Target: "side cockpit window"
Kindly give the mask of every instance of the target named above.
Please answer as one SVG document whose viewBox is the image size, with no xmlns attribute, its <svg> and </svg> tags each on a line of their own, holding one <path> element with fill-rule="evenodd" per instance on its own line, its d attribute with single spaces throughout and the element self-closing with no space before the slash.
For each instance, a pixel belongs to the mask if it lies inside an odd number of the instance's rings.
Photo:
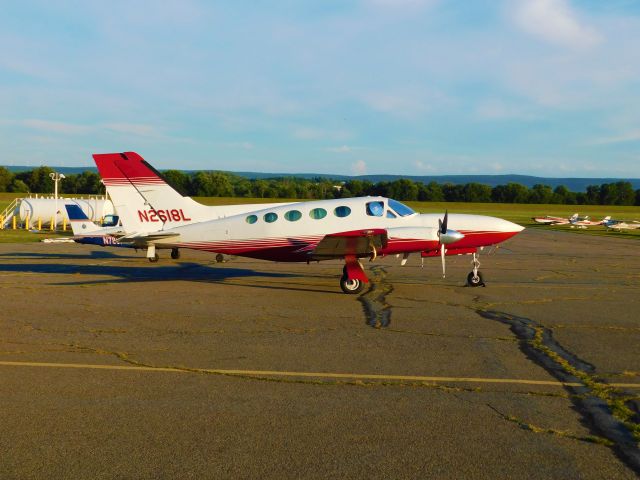
<svg viewBox="0 0 640 480">
<path fill-rule="evenodd" d="M 388 199 L 389 207 L 396 213 L 402 217 L 409 216 L 417 213 L 409 207 L 402 203 L 392 199 Z"/>
<path fill-rule="evenodd" d="M 368 216 L 371 216 L 382 217 L 384 212 L 384 203 L 381 201 L 371 201 L 373 202 L 368 202 L 366 205 L 366 212 Z"/>
</svg>

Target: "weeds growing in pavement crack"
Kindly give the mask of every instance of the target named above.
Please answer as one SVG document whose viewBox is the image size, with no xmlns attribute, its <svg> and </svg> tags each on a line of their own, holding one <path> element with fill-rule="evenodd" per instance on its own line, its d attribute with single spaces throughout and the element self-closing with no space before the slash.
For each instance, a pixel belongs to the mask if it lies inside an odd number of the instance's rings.
<svg viewBox="0 0 640 480">
<path fill-rule="evenodd" d="M 584 361 L 565 349 L 553 338 L 552 331 L 533 320 L 505 313 L 478 309 L 476 311 L 481 317 L 506 324 L 520 341 L 520 348 L 527 357 L 542 367 L 562 382 L 573 384 L 578 383 L 578 386 L 564 385 L 571 394 L 569 398 L 583 416 L 584 422 L 601 437 L 605 438 L 620 458 L 636 473 L 640 473 L 640 405 L 635 398 L 597 378 L 594 366 Z"/>
</svg>

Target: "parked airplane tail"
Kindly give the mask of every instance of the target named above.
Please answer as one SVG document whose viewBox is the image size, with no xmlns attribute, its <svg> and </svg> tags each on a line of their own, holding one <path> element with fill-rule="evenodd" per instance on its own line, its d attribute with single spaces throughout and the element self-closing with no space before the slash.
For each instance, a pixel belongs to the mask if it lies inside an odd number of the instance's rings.
<svg viewBox="0 0 640 480">
<path fill-rule="evenodd" d="M 94 154 L 93 156 L 104 183 L 118 213 L 125 231 L 129 233 L 140 233 L 164 230 L 183 225 L 221 218 L 247 212 L 283 205 L 283 203 L 245 204 L 218 206 L 205 206 L 188 197 L 182 195 L 167 183 L 159 172 L 135 152 L 123 152 L 125 153 Z"/>
<path fill-rule="evenodd" d="M 102 228 L 89 219 L 89 218 L 77 204 L 65 204 L 65 206 L 74 236 L 85 236 L 102 229 Z"/>
<path fill-rule="evenodd" d="M 167 183 L 155 169 L 134 152 L 95 154 L 93 156 L 103 181 L 127 232 L 144 232 L 157 231 L 211 218 L 210 208 L 196 202 L 189 197 L 184 197 Z"/>
<path fill-rule="evenodd" d="M 576 213 L 575 214 L 571 216 L 569 220 L 572 222 L 577 221 L 579 217 L 579 215 L 580 214 Z"/>
</svg>

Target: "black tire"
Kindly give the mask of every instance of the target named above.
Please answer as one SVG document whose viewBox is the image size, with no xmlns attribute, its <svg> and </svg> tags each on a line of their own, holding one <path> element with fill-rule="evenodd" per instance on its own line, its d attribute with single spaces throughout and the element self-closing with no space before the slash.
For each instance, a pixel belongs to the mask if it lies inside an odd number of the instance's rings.
<svg viewBox="0 0 640 480">
<path fill-rule="evenodd" d="M 180 256 L 180 252 L 178 248 L 173 248 L 171 251 L 171 258 L 175 260 L 175 259 L 179 259 L 181 255 Z"/>
<path fill-rule="evenodd" d="M 343 275 L 340 279 L 340 286 L 343 292 L 347 294 L 357 294 L 361 292 L 364 288 L 364 282 L 360 280 L 355 279 L 349 280 L 347 276 Z"/>
<path fill-rule="evenodd" d="M 215 259 L 217 263 L 222 263 L 224 260 L 224 256 L 220 253 L 216 255 Z"/>
<path fill-rule="evenodd" d="M 152 257 L 148 257 L 148 261 L 152 263 L 155 263 L 159 261 L 159 255 L 157 253 Z"/>
<path fill-rule="evenodd" d="M 468 274 L 467 279 L 467 285 L 471 287 L 475 287 L 484 286 L 483 278 L 481 273 L 479 271 L 476 278 L 474 275 L 473 271 Z"/>
</svg>

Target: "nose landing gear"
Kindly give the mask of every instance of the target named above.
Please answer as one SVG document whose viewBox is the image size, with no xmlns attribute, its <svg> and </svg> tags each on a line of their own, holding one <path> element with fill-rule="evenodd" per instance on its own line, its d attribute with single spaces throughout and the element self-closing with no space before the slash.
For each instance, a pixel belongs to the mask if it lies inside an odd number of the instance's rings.
<svg viewBox="0 0 640 480">
<path fill-rule="evenodd" d="M 478 260 L 479 255 L 477 253 L 473 253 L 473 257 L 472 264 L 473 268 L 471 272 L 467 275 L 467 285 L 470 287 L 474 287 L 485 286 L 482 275 L 479 271 L 480 263 L 479 258 Z"/>
</svg>

